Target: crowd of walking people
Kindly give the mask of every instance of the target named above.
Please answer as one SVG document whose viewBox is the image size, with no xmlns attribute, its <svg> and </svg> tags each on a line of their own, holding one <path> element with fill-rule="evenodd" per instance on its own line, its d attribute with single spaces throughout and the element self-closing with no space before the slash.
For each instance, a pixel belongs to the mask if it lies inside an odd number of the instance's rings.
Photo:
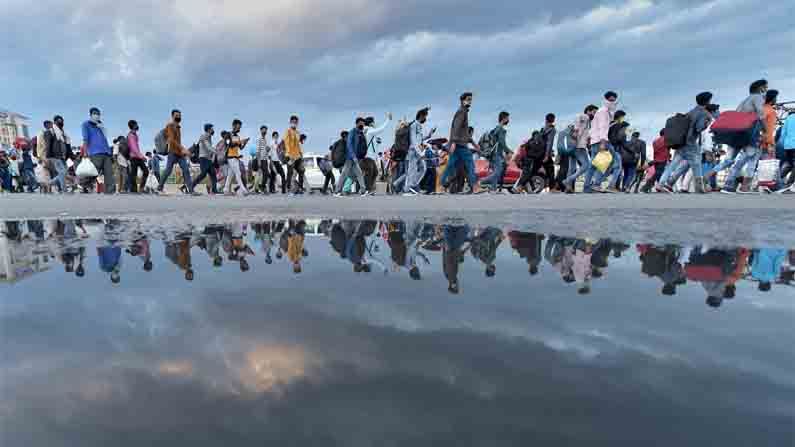
<svg viewBox="0 0 795 447">
<path fill-rule="evenodd" d="M 394 142 L 388 151 L 376 152 L 374 147 L 393 120 L 390 113 L 379 128 L 373 117 L 356 117 L 353 129 L 343 130 L 318 165 L 326 179 L 322 193 L 375 195 L 379 177 L 385 184 L 385 193 L 409 195 L 448 193 L 543 193 L 547 192 L 584 193 L 714 192 L 732 193 L 771 192 L 792 193 L 795 174 L 795 109 L 778 102 L 778 91 L 770 89 L 765 79 L 751 83 L 748 95 L 733 112 L 721 112 L 710 91 L 697 94 L 691 110 L 671 117 L 655 137 L 650 152 L 639 131 L 633 131 L 628 114 L 619 108 L 619 93 L 606 91 L 600 106 L 590 104 L 570 123 L 559 124 L 555 113 L 546 114 L 543 126 L 530 131 L 523 143 L 512 151 L 506 140 L 512 115 L 507 111 L 498 113 L 494 127 L 488 126 L 478 137 L 469 117 L 475 96 L 470 92 L 462 94 L 447 136 L 437 137 L 437 128 L 427 129 L 431 107 L 420 108 L 411 121 L 403 119 L 394 125 Z M 308 136 L 299 129 L 300 117 L 293 115 L 283 136 L 263 125 L 255 142 L 241 135 L 242 123 L 238 118 L 216 138 L 216 126 L 211 123 L 202 124 L 200 138 L 192 145 L 182 140 L 182 111 L 174 109 L 164 128 L 158 131 L 152 150 L 144 150 L 136 120 L 129 120 L 126 133 L 110 139 L 99 109 L 93 106 L 81 128 L 81 142 L 73 142 L 60 115 L 44 122 L 42 131 L 30 141 L 21 138 L 13 148 L 0 151 L 0 184 L 4 192 L 162 193 L 177 165 L 181 174 L 176 177 L 184 194 L 303 194 L 308 190 L 305 178 L 304 149 Z M 190 167 L 198 166 L 195 179 Z M 717 178 L 723 172 L 722 186 Z"/>
<path fill-rule="evenodd" d="M 122 283 L 122 269 L 140 268 L 147 273 L 159 268 L 158 259 L 167 259 L 186 281 L 195 281 L 198 270 L 233 268 L 248 273 L 254 264 L 285 265 L 284 275 L 301 275 L 311 252 L 321 247 L 330 247 L 333 259 L 349 263 L 354 274 L 376 274 L 404 276 L 407 281 L 421 281 L 439 271 L 433 265 L 435 260 L 443 273 L 449 294 L 461 294 L 463 284 L 474 279 L 463 275 L 465 261 L 474 262 L 483 275 L 475 275 L 489 281 L 498 275 L 498 265 L 510 259 L 498 254 L 500 250 L 509 250 L 524 262 L 531 278 L 543 270 L 555 274 L 577 294 L 590 294 L 597 281 L 605 279 L 611 263 L 633 252 L 638 258 L 643 277 L 659 279 L 662 295 L 671 296 L 688 283 L 701 284 L 707 296 L 706 304 L 718 308 L 725 300 L 734 298 L 740 282 L 754 283 L 759 292 L 770 292 L 773 287 L 795 286 L 795 250 L 768 248 L 744 248 L 638 244 L 634 246 L 622 241 L 611 239 L 570 238 L 496 226 L 471 226 L 464 222 L 441 225 L 420 221 L 386 220 L 317 220 L 285 219 L 201 226 L 185 225 L 167 229 L 149 229 L 136 222 L 112 220 L 69 220 L 0 221 L 0 264 L 47 263 L 55 259 L 62 263 L 66 273 L 84 278 L 94 242 L 98 269 L 113 284 Z M 196 269 L 197 255 L 205 258 L 206 267 Z M 8 265 L 10 272 L 25 271 L 17 265 Z M 309 243 L 313 235 L 328 243 Z M 156 244 L 162 247 L 163 257 L 154 253 Z"/>
</svg>

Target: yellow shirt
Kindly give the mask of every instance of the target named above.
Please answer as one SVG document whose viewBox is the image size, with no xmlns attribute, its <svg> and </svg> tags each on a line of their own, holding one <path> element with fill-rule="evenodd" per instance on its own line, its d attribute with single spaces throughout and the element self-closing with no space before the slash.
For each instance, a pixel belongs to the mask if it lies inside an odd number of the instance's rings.
<svg viewBox="0 0 795 447">
<path fill-rule="evenodd" d="M 289 128 L 286 133 L 285 137 L 283 141 L 285 146 L 285 153 L 286 157 L 293 160 L 297 160 L 302 158 L 302 153 L 300 145 L 300 136 L 298 132 L 294 128 Z"/>
</svg>

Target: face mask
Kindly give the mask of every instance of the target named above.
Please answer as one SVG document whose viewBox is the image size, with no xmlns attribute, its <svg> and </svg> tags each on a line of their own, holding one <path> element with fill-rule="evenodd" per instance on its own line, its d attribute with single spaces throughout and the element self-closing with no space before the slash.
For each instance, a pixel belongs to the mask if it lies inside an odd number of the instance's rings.
<svg viewBox="0 0 795 447">
<path fill-rule="evenodd" d="M 174 120 L 176 123 L 180 123 L 181 121 L 181 117 L 179 116 L 177 117 L 175 117 Z"/>
<path fill-rule="evenodd" d="M 64 124 L 63 122 L 57 122 L 55 123 L 59 128 L 63 128 Z"/>
<path fill-rule="evenodd" d="M 100 121 L 101 115 L 99 114 L 91 114 L 91 119 L 94 123 L 98 123 Z"/>
<path fill-rule="evenodd" d="M 291 123 L 290 127 L 293 129 L 296 129 L 297 127 L 297 123 Z"/>
</svg>

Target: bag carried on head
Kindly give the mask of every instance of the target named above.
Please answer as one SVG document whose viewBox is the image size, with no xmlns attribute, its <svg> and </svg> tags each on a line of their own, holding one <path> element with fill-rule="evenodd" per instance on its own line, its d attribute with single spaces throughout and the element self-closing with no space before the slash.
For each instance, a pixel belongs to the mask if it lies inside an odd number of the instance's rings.
<svg viewBox="0 0 795 447">
<path fill-rule="evenodd" d="M 676 150 L 686 146 L 690 130 L 692 126 L 691 120 L 689 116 L 685 114 L 678 113 L 666 120 L 666 125 L 664 129 L 664 135 L 666 146 L 670 149 Z"/>
<path fill-rule="evenodd" d="M 347 156 L 347 145 L 346 141 L 341 138 L 331 147 L 331 154 L 332 164 L 334 168 L 339 169 L 343 168 L 345 164 Z"/>
<path fill-rule="evenodd" d="M 499 142 L 497 136 L 497 127 L 488 132 L 484 133 L 481 137 L 479 141 L 480 150 L 480 154 L 486 159 L 491 160 L 496 153 Z"/>
<path fill-rule="evenodd" d="M 722 144 L 726 144 L 734 148 L 741 148 L 758 144 L 759 136 L 761 128 L 761 124 L 756 114 L 752 112 L 739 112 L 729 111 L 721 113 L 717 120 L 713 124 L 711 128 L 713 135 L 713 143 Z"/>
<path fill-rule="evenodd" d="M 165 129 L 162 129 L 155 137 L 154 142 L 155 148 L 155 152 L 160 155 L 168 155 L 168 147 L 166 138 L 165 133 Z"/>
<path fill-rule="evenodd" d="M 414 121 L 407 123 L 403 123 L 398 126 L 395 133 L 395 142 L 392 149 L 392 160 L 397 161 L 403 161 L 406 159 L 410 145 L 410 129 Z"/>
</svg>

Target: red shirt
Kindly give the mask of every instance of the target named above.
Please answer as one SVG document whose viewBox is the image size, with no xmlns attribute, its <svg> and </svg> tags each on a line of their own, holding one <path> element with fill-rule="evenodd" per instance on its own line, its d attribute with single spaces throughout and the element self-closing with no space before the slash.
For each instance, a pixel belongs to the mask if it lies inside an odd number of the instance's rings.
<svg viewBox="0 0 795 447">
<path fill-rule="evenodd" d="M 670 152 L 666 145 L 664 137 L 660 136 L 654 140 L 653 145 L 653 161 L 659 163 L 664 163 L 669 161 L 670 157 Z"/>
</svg>

